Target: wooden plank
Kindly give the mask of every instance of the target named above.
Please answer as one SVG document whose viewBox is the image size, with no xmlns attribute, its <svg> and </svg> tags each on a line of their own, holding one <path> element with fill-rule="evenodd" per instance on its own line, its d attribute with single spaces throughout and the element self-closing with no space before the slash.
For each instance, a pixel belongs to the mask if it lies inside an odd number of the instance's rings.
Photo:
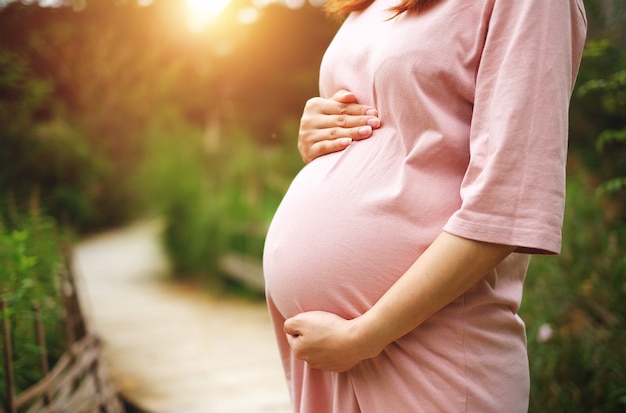
<svg viewBox="0 0 626 413">
<path fill-rule="evenodd" d="M 46 394 L 55 399 L 66 397 L 70 393 L 73 382 L 75 380 L 87 372 L 93 363 L 99 358 L 100 348 L 100 341 L 96 336 L 90 335 L 75 343 L 71 346 L 69 352 L 64 353 L 49 374 L 40 381 L 17 396 L 16 401 L 16 407 L 21 407 Z"/>
<path fill-rule="evenodd" d="M 46 406 L 44 403 L 43 399 L 38 399 L 40 400 L 37 400 L 30 406 L 28 408 L 24 413 L 37 413 L 46 412 L 47 410 Z"/>
<path fill-rule="evenodd" d="M 263 293 L 265 288 L 262 264 L 260 261 L 234 252 L 228 252 L 219 260 L 219 266 L 220 270 L 251 288 L 259 292 Z"/>
<path fill-rule="evenodd" d="M 49 407 L 50 411 L 69 412 L 79 412 L 88 410 L 93 411 L 98 410 L 93 407 L 97 405 L 96 389 L 93 377 L 91 376 L 85 376 L 76 388 L 72 389 L 72 392 L 62 399 L 54 400 Z"/>
<path fill-rule="evenodd" d="M 61 375 L 67 367 L 72 363 L 72 359 L 71 355 L 64 353 L 59 359 L 50 373 L 40 381 L 24 391 L 17 396 L 16 401 L 17 406 L 20 407 L 28 404 L 30 400 L 39 396 L 46 391 L 49 391 L 50 386 L 55 381 L 57 377 Z"/>
<path fill-rule="evenodd" d="M 97 359 L 99 348 L 87 348 L 84 352 L 76 356 L 73 363 L 50 385 L 49 390 L 51 392 L 54 399 L 60 398 L 62 394 L 70 394 L 76 382 L 89 371 L 94 362 Z"/>
<path fill-rule="evenodd" d="M 118 396 L 117 391 L 110 381 L 107 381 L 107 386 L 103 389 L 99 389 L 98 396 L 99 406 L 103 407 L 103 411 L 107 413 L 124 413 L 125 410 L 123 405 Z"/>
</svg>

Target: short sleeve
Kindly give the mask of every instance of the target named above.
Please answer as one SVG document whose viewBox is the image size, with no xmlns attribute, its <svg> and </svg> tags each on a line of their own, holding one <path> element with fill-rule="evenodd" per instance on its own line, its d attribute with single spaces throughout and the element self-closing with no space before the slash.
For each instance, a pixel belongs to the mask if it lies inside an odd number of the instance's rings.
<svg viewBox="0 0 626 413">
<path fill-rule="evenodd" d="M 580 62 L 586 30 L 586 18 L 581 0 L 529 0 L 519 1 L 495 0 L 488 19 L 484 46 L 476 74 L 476 87 L 470 137 L 470 160 L 461 188 L 462 205 L 450 218 L 443 230 L 465 238 L 517 246 L 517 252 L 536 253 L 559 253 L 561 245 L 561 231 L 565 199 L 565 171 L 567 152 L 569 102 Z"/>
</svg>

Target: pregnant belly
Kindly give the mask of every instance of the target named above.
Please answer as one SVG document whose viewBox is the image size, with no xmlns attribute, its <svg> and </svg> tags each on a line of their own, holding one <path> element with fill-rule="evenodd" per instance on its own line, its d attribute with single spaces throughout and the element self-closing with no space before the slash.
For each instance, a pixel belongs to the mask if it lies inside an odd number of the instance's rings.
<svg viewBox="0 0 626 413">
<path fill-rule="evenodd" d="M 440 232 L 449 213 L 441 209 L 433 216 L 432 199 L 420 193 L 418 185 L 404 186 L 405 178 L 402 171 L 381 170 L 380 174 L 360 175 L 349 168 L 345 171 L 337 170 L 329 158 L 311 163 L 296 177 L 276 213 L 267 235 L 264 253 L 264 269 L 267 292 L 283 316 L 288 317 L 304 311 L 319 310 L 329 311 L 350 319 L 363 313 L 401 276 Z"/>
</svg>

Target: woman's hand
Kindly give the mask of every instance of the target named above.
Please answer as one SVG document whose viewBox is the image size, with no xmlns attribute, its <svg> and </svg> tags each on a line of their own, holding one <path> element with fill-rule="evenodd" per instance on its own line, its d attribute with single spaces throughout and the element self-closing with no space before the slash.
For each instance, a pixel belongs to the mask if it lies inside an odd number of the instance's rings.
<svg viewBox="0 0 626 413">
<path fill-rule="evenodd" d="M 371 333 L 360 328 L 359 319 L 348 320 L 331 313 L 320 311 L 312 311 L 299 314 L 285 321 L 284 328 L 290 346 L 296 357 L 308 363 L 310 367 L 322 370 L 343 372 L 350 369 L 363 360 L 377 356 L 383 348 L 378 349 L 373 338 L 368 337 Z"/>
<path fill-rule="evenodd" d="M 345 149 L 354 140 L 360 140 L 370 137 L 375 129 L 380 128 L 380 120 L 377 111 L 372 107 L 358 104 L 355 95 L 348 91 L 340 90 L 329 99 L 318 97 L 309 99 L 306 103 L 300 125 L 298 140 L 298 148 L 303 160 L 307 163 L 320 156 Z"/>
</svg>

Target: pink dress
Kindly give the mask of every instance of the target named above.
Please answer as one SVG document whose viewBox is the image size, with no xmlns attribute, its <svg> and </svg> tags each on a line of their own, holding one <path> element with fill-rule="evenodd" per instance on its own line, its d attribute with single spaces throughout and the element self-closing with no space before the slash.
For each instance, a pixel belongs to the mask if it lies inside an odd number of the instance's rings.
<svg viewBox="0 0 626 413">
<path fill-rule="evenodd" d="M 568 123 L 568 107 L 584 41 L 586 22 L 581 0 L 442 0 L 436 7 L 420 15 L 402 15 L 391 20 L 387 10 L 396 0 L 376 0 L 367 10 L 350 15 L 327 50 L 322 63 L 320 79 L 321 97 L 331 97 L 339 88 L 353 91 L 360 102 L 377 108 L 383 124 L 370 139 L 355 142 L 344 151 L 323 156 L 304 167 L 293 182 L 276 213 L 267 236 L 264 257 L 267 299 L 296 413 L 525 412 L 528 406 L 529 378 L 524 324 L 516 314 L 521 301 L 523 284 L 530 253 L 557 253 L 560 249 Z M 325 310 L 350 319 L 367 311 L 422 253 L 441 231 L 472 239 L 517 246 L 518 250 L 486 275 L 483 280 L 406 336 L 389 345 L 379 357 L 363 361 L 345 374 L 314 370 L 291 354 L 282 329 L 284 320 L 303 311 Z"/>
</svg>

